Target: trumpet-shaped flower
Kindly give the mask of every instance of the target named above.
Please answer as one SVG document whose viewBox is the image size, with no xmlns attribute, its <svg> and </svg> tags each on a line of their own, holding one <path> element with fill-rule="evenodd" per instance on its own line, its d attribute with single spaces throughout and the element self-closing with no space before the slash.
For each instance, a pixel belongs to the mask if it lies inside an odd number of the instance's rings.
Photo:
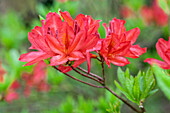
<svg viewBox="0 0 170 113">
<path fill-rule="evenodd" d="M 139 28 L 135 28 L 131 30 L 127 31 L 126 30 L 125 25 L 124 27 L 125 22 L 126 21 L 114 18 L 113 20 L 109 22 L 109 26 L 108 28 L 106 23 L 103 24 L 104 28 L 105 26 L 106 34 L 106 38 L 102 40 L 101 45 L 100 53 L 103 57 L 106 62 L 106 63 L 110 68 L 110 63 L 113 63 L 114 65 L 121 66 L 126 66 L 124 65 L 131 63 L 124 57 L 137 58 L 141 55 L 146 52 L 146 48 L 142 48 L 138 45 L 133 45 L 135 42 L 140 33 L 140 32 Z"/>
<path fill-rule="evenodd" d="M 35 51 L 24 54 L 21 55 L 19 60 L 25 62 L 29 62 L 25 65 L 31 65 L 37 62 L 51 57 L 50 61 L 50 65 L 55 66 L 55 65 L 59 65 L 67 63 L 69 61 L 80 61 L 78 64 L 82 63 L 82 59 L 87 60 L 90 62 L 89 51 L 91 49 L 95 46 L 100 38 L 100 37 L 97 31 L 99 27 L 99 24 L 100 20 L 93 20 L 90 16 L 86 16 L 82 14 L 80 14 L 73 20 L 68 12 L 62 12 L 60 11 L 61 16 L 64 20 L 63 22 L 60 17 L 57 13 L 51 13 L 47 14 L 46 19 L 47 20 L 42 20 L 42 25 L 41 27 L 37 26 L 28 34 L 28 38 L 32 45 L 29 49 L 35 49 L 39 51 Z M 89 68 L 90 67 L 90 63 L 88 63 Z"/>
<path fill-rule="evenodd" d="M 29 96 L 31 92 L 31 88 L 35 87 L 37 91 L 47 91 L 51 88 L 50 87 L 47 82 L 47 69 L 46 71 L 47 66 L 44 61 L 41 61 L 37 63 L 34 68 L 33 73 L 23 73 L 22 77 L 25 82 L 26 87 L 24 93 L 25 96 Z"/>
<path fill-rule="evenodd" d="M 166 69 L 170 69 L 170 36 L 168 41 L 166 41 L 163 39 L 162 38 L 158 40 L 158 42 L 156 44 L 157 53 L 158 53 L 160 57 L 164 60 L 164 62 L 153 58 L 148 58 L 143 61 L 146 62 L 152 65 L 155 63 L 159 65 L 161 68 Z"/>
</svg>

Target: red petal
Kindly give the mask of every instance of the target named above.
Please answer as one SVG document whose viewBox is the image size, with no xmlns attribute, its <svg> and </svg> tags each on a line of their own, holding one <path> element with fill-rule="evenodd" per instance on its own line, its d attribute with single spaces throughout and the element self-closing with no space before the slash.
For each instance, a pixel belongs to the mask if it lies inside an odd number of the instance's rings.
<svg viewBox="0 0 170 113">
<path fill-rule="evenodd" d="M 123 56 L 121 55 L 125 56 L 123 55 L 127 54 L 128 51 L 131 46 L 130 42 L 124 42 L 120 44 L 118 48 L 117 47 L 115 51 L 111 51 L 110 53 L 116 55 L 118 55 L 116 54 Z"/>
<path fill-rule="evenodd" d="M 125 53 L 127 54 L 123 56 L 127 57 L 134 58 L 139 58 L 139 56 L 146 52 L 147 48 L 142 48 L 138 45 L 135 45 L 131 46 L 127 53 Z"/>
<path fill-rule="evenodd" d="M 69 66 L 58 65 L 60 66 L 58 67 L 61 71 L 65 73 L 71 71 L 73 69 Z M 82 58 L 84 59 L 76 60 L 72 66 L 75 68 L 86 61 L 86 58 Z"/>
<path fill-rule="evenodd" d="M 157 52 L 160 56 L 166 63 L 170 64 L 170 57 L 165 54 L 168 48 L 168 44 L 167 46 L 168 42 L 161 38 L 162 39 L 159 39 L 156 45 Z"/>
<path fill-rule="evenodd" d="M 30 53 L 22 54 L 19 59 L 19 60 L 23 62 L 29 62 L 24 65 L 24 66 L 28 66 L 33 64 L 44 59 L 46 59 L 52 56 L 51 54 L 48 54 L 44 52 L 28 52 Z"/>
<path fill-rule="evenodd" d="M 90 52 L 87 51 L 86 54 L 87 60 L 88 72 L 89 73 L 90 73 L 91 65 L 91 59 Z"/>
<path fill-rule="evenodd" d="M 114 57 L 108 60 L 110 61 L 110 62 L 115 65 L 120 66 L 124 66 L 130 63 L 131 62 L 127 61 L 129 60 L 123 57 Z"/>
<path fill-rule="evenodd" d="M 165 62 L 152 58 L 148 58 L 143 61 L 146 62 L 150 64 L 151 65 L 155 64 L 153 63 L 159 64 L 157 65 L 164 69 L 170 69 L 170 65 L 169 65 Z"/>
<path fill-rule="evenodd" d="M 31 30 L 32 31 L 28 33 L 28 38 L 32 45 L 30 48 L 31 49 L 36 49 L 40 51 L 45 51 L 43 52 L 47 51 L 50 51 L 50 49 L 46 43 L 44 39 L 45 39 L 45 38 L 42 32 L 41 27 L 37 26 L 35 28 Z"/>
<path fill-rule="evenodd" d="M 62 71 L 64 73 L 71 71 L 73 69 L 69 66 L 59 65 L 58 69 Z"/>
<path fill-rule="evenodd" d="M 89 36 L 91 34 L 95 34 L 97 31 L 100 25 L 100 23 L 99 25 L 100 20 L 95 20 L 97 21 L 94 21 L 92 25 L 89 26 L 88 32 Z"/>
<path fill-rule="evenodd" d="M 84 33 L 85 35 L 84 31 L 82 31 L 78 32 L 78 33 L 73 41 L 73 42 L 70 47 L 69 49 L 68 47 L 68 52 L 70 52 L 74 50 L 77 50 L 81 49 L 84 43 L 85 38 Z"/>
<path fill-rule="evenodd" d="M 113 33 L 114 33 L 120 36 L 122 33 L 126 32 L 125 25 L 124 27 L 125 21 L 126 20 L 122 20 L 114 18 L 113 17 L 112 21 L 109 22 L 109 28 L 112 34 Z M 108 30 L 108 32 L 109 32 L 109 31 Z"/>
<path fill-rule="evenodd" d="M 102 55 L 106 63 L 111 70 L 111 65 L 109 61 L 105 55 L 103 53 Z"/>
<path fill-rule="evenodd" d="M 60 11 L 62 10 L 59 11 L 61 15 L 65 22 L 66 22 L 71 26 L 73 27 L 73 20 L 69 13 L 69 12 L 66 11 L 62 12 Z"/>
<path fill-rule="evenodd" d="M 50 59 L 50 65 L 53 66 L 54 66 L 66 63 L 68 61 L 68 57 L 67 56 L 63 54 L 64 55 L 60 55 L 54 56 Z"/>
<path fill-rule="evenodd" d="M 61 32 L 58 36 L 58 38 L 57 38 L 64 47 L 65 49 L 69 49 L 68 48 L 71 44 L 73 42 L 75 35 L 74 37 L 74 32 L 72 28 L 67 24 L 69 23 L 63 22 L 62 29 L 61 27 Z"/>
<path fill-rule="evenodd" d="M 48 30 L 49 27 L 51 29 L 54 36 L 56 37 L 56 32 L 58 29 L 59 31 L 62 24 L 62 21 L 59 15 L 55 12 L 53 13 L 51 12 L 47 14 L 46 19 L 45 25 L 45 29 Z"/>
<path fill-rule="evenodd" d="M 79 29 L 84 29 L 83 26 L 84 28 L 84 23 L 83 18 L 85 18 L 85 15 L 81 14 L 80 14 L 76 16 L 75 21 L 76 19 L 78 26 L 81 28 Z"/>
<path fill-rule="evenodd" d="M 131 44 L 135 43 L 135 42 L 138 37 L 140 33 L 140 29 L 139 28 L 135 28 L 133 29 L 132 29 L 126 32 L 126 39 L 127 41 L 131 41 Z"/>
<path fill-rule="evenodd" d="M 95 35 L 89 35 L 85 41 L 81 48 L 82 52 L 84 50 L 91 49 L 96 46 L 97 43 L 100 39 Z"/>
<path fill-rule="evenodd" d="M 69 59 L 70 61 L 77 60 L 78 60 L 85 57 L 84 56 L 80 51 L 74 51 L 70 53 L 69 55 Z"/>
<path fill-rule="evenodd" d="M 56 54 L 61 54 L 64 50 L 64 49 L 60 44 L 57 39 L 50 35 L 46 35 L 46 41 L 53 52 L 58 53 Z"/>
</svg>

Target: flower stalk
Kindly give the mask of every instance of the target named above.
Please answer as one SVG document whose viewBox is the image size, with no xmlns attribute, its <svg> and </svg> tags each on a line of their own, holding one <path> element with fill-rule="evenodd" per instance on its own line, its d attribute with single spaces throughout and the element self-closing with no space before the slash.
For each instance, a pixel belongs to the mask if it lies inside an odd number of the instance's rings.
<svg viewBox="0 0 170 113">
<path fill-rule="evenodd" d="M 104 79 L 105 81 L 104 76 L 105 78 L 104 67 L 104 63 L 102 63 L 103 78 L 101 80 L 103 81 L 101 81 L 89 76 L 82 73 L 71 66 L 70 67 L 77 73 L 81 75 L 97 82 L 101 84 L 103 86 L 99 86 L 86 82 L 85 82 L 74 77 L 67 73 L 65 73 L 60 70 L 55 66 L 52 67 L 54 68 L 60 72 L 73 79 L 80 82 L 93 87 L 99 88 L 103 88 L 107 90 L 123 102 L 128 106 L 135 111 L 139 113 L 144 113 L 145 111 L 144 107 L 141 108 L 141 111 L 132 106 L 132 105 L 125 100 L 121 97 L 118 95 L 112 90 L 107 86 L 106 85 Z M 88 73 L 87 71 L 80 67 L 78 67 L 78 69 L 86 73 Z M 92 73 L 89 74 L 91 75 L 95 75 L 95 77 L 100 78 L 99 76 Z"/>
</svg>

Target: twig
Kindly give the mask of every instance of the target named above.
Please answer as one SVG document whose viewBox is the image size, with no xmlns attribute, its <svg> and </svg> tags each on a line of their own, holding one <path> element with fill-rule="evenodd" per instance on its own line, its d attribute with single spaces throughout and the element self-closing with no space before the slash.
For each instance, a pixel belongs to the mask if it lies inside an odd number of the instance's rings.
<svg viewBox="0 0 170 113">
<path fill-rule="evenodd" d="M 100 84 L 104 84 L 102 83 L 104 82 L 97 79 L 87 75 L 82 73 L 71 66 L 70 66 L 74 71 L 83 76 L 93 80 L 100 83 Z"/>
<path fill-rule="evenodd" d="M 53 68 L 54 68 L 67 76 L 75 80 L 88 85 L 93 87 L 100 88 L 105 88 L 103 86 L 99 86 L 89 83 L 85 82 L 74 77 L 68 74 L 63 72 L 56 67 L 54 65 Z"/>
<path fill-rule="evenodd" d="M 125 103 L 127 105 L 132 109 L 137 112 L 139 113 L 143 113 L 143 111 L 140 111 L 134 107 L 125 100 L 118 95 L 108 87 L 106 86 L 103 87 L 108 90 L 110 92 L 115 96 Z"/>
<path fill-rule="evenodd" d="M 102 67 L 103 79 L 105 85 L 105 77 L 104 64 L 104 60 L 102 56 L 101 55 L 101 60 L 102 62 L 101 63 Z"/>
<path fill-rule="evenodd" d="M 104 79 L 99 76 L 95 74 L 90 72 L 89 75 L 90 75 L 100 80 L 100 81 L 104 81 L 102 80 Z M 88 71 L 80 67 L 77 67 L 77 69 L 81 70 L 81 71 L 86 73 L 87 75 L 88 73 Z"/>
</svg>

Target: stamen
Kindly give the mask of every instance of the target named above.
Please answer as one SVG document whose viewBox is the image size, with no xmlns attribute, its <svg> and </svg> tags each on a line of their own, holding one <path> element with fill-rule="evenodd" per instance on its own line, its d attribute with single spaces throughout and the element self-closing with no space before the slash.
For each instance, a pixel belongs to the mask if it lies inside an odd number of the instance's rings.
<svg viewBox="0 0 170 113">
<path fill-rule="evenodd" d="M 76 35 L 79 31 L 80 29 L 77 23 L 77 20 L 75 20 L 74 23 L 74 34 Z"/>
<path fill-rule="evenodd" d="M 56 39 L 58 35 L 58 30 L 56 30 Z"/>
<path fill-rule="evenodd" d="M 50 26 L 49 28 L 48 26 L 47 34 L 51 34 Z"/>
</svg>

